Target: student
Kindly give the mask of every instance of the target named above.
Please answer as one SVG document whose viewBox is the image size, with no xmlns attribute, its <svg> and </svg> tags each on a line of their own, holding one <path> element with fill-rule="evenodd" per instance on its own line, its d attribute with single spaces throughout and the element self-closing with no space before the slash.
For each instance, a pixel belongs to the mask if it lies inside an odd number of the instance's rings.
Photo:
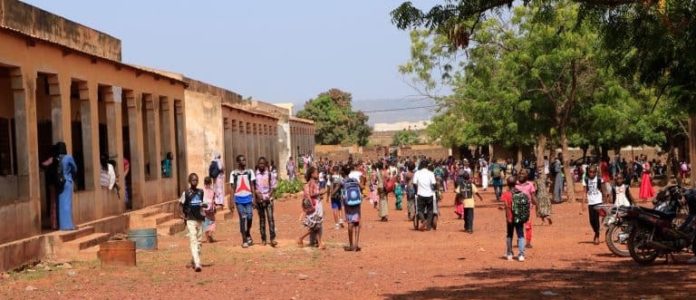
<svg viewBox="0 0 696 300">
<path fill-rule="evenodd" d="M 203 199 L 205 204 L 207 205 L 207 209 L 205 209 L 205 220 L 203 224 L 204 231 L 205 235 L 205 240 L 209 243 L 214 243 L 215 241 L 213 235 L 216 229 L 215 218 L 216 210 L 215 199 L 216 193 L 214 189 L 213 177 L 212 179 L 210 176 L 204 178 L 204 187 L 203 192 L 204 194 Z"/>
<path fill-rule="evenodd" d="M 462 172 L 462 181 L 459 185 L 459 193 L 463 203 L 464 207 L 464 229 L 467 233 L 472 234 L 473 230 L 474 213 L 475 203 L 474 196 L 478 197 L 480 201 L 484 201 L 483 200 L 482 196 L 478 193 L 476 185 L 473 184 L 471 180 L 471 175 L 467 172 Z"/>
<path fill-rule="evenodd" d="M 507 180 L 508 191 L 507 191 L 500 197 L 503 203 L 503 207 L 505 211 L 507 227 L 506 240 L 506 259 L 509 261 L 513 260 L 514 252 L 513 254 L 512 245 L 513 231 L 517 231 L 518 243 L 518 261 L 523 262 L 525 259 L 525 245 L 524 224 L 529 217 L 529 212 L 528 208 L 530 201 L 526 194 L 516 188 L 517 182 L 516 178 L 514 176 L 510 176 Z M 528 210 L 525 211 L 525 206 Z"/>
<path fill-rule="evenodd" d="M 331 181 L 330 199 L 335 225 L 335 229 L 339 229 L 344 227 L 343 217 L 342 216 L 343 212 L 342 185 L 344 179 L 341 173 L 341 169 L 338 165 L 334 165 L 331 170 L 331 174 L 330 183 Z"/>
<path fill-rule="evenodd" d="M 597 210 L 598 206 L 603 203 L 603 199 L 601 189 L 602 179 L 597 173 L 597 167 L 593 165 L 589 167 L 587 178 L 583 182 L 586 191 L 585 200 L 588 205 L 589 215 L 589 221 L 594 233 L 593 243 L 599 246 L 599 233 L 600 225 L 599 214 Z"/>
<path fill-rule="evenodd" d="M 626 206 L 634 206 L 635 202 L 630 192 L 630 187 L 626 183 L 623 174 L 619 172 L 615 174 L 614 179 L 614 183 L 611 187 L 611 192 L 613 203 L 615 207 Z"/>
<path fill-rule="evenodd" d="M 270 239 L 270 244 L 273 248 L 277 246 L 276 237 L 276 231 L 274 217 L 274 201 L 273 194 L 277 186 L 277 179 L 274 173 L 269 170 L 267 166 L 267 161 L 264 157 L 260 157 L 257 162 L 257 169 L 255 175 L 255 187 L 256 193 L 255 202 L 259 217 L 259 225 L 262 241 L 262 245 L 267 245 L 266 226 L 266 220 L 268 220 Z"/>
<path fill-rule="evenodd" d="M 530 205 L 530 211 L 536 204 L 536 188 L 533 182 L 528 181 L 528 173 L 527 169 L 522 169 L 519 173 L 517 177 L 518 183 L 517 181 L 516 189 L 524 193 L 528 197 Z M 532 248 L 532 244 L 531 244 L 533 232 L 532 227 L 532 221 L 528 220 L 525 224 L 525 228 L 526 248 Z"/>
<path fill-rule="evenodd" d="M 242 239 L 242 248 L 247 248 L 253 244 L 253 242 L 250 234 L 252 225 L 253 211 L 252 204 L 254 199 L 255 189 L 255 175 L 252 169 L 246 169 L 246 159 L 244 155 L 238 155 L 236 159 L 237 163 L 237 169 L 233 170 L 230 175 L 230 183 L 234 192 L 234 201 L 236 205 L 239 217 L 240 232 Z"/>
<path fill-rule="evenodd" d="M 503 168 L 500 162 L 496 161 L 490 165 L 490 176 L 492 179 L 492 185 L 493 185 L 496 197 L 496 201 L 500 201 L 501 196 L 503 187 L 503 172 L 504 174 Z"/>
<path fill-rule="evenodd" d="M 325 249 L 322 238 L 323 207 L 321 201 L 321 196 L 327 192 L 319 188 L 318 179 L 319 175 L 317 169 L 313 166 L 308 166 L 305 177 L 306 183 L 304 187 L 302 204 L 303 212 L 300 218 L 303 222 L 303 225 L 307 228 L 307 232 L 299 237 L 298 244 L 301 248 L 303 245 L 303 240 L 311 234 L 315 235 L 317 244 L 320 249 Z"/>
<path fill-rule="evenodd" d="M 419 170 L 414 175 L 412 183 L 416 191 L 417 203 L 417 213 L 416 217 L 423 221 L 422 222 L 419 230 L 423 231 L 432 229 L 433 213 L 433 203 L 435 194 L 434 192 L 434 188 L 437 182 L 436 181 L 434 173 L 428 169 L 428 161 L 421 161 L 419 165 Z"/>
<path fill-rule="evenodd" d="M 343 168 L 342 199 L 344 202 L 346 223 L 348 223 L 348 230 L 349 246 L 343 249 L 347 251 L 361 251 L 359 244 L 360 230 L 361 208 L 362 193 L 361 192 L 362 188 L 358 179 L 348 177 L 351 172 L 352 166 L 349 165 Z"/>
<path fill-rule="evenodd" d="M 182 209 L 183 217 L 185 221 L 188 233 L 190 247 L 192 258 L 191 264 L 196 272 L 201 272 L 201 261 L 200 257 L 201 251 L 201 245 L 200 241 L 202 237 L 202 221 L 205 219 L 202 210 L 208 207 L 204 202 L 204 191 L 197 188 L 198 182 L 198 178 L 197 174 L 193 173 L 188 176 L 188 179 L 190 186 L 182 195 L 180 202 Z"/>
<path fill-rule="evenodd" d="M 168 152 L 165 157 L 162 161 L 161 163 L 162 173 L 162 177 L 166 178 L 170 178 L 172 175 L 172 166 L 173 156 L 172 152 Z"/>
</svg>

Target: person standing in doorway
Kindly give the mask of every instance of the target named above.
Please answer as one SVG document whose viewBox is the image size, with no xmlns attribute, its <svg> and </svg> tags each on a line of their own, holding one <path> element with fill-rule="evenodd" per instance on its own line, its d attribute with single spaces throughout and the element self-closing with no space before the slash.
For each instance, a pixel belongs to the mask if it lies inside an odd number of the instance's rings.
<svg viewBox="0 0 696 300">
<path fill-rule="evenodd" d="M 276 237 L 276 232 L 274 216 L 274 201 L 273 194 L 277 185 L 277 179 L 274 173 L 269 170 L 267 166 L 268 163 L 265 157 L 260 157 L 257 162 L 257 166 L 255 175 L 255 179 L 256 194 L 255 201 L 259 216 L 259 225 L 262 241 L 262 245 L 267 245 L 268 243 L 266 232 L 266 221 L 268 221 L 269 232 L 270 236 L 270 244 L 273 248 L 277 246 Z"/>
<path fill-rule="evenodd" d="M 58 220 L 59 230 L 69 231 L 75 229 L 72 218 L 72 202 L 74 182 L 74 178 L 77 173 L 77 166 L 72 156 L 67 153 L 67 148 L 65 142 L 58 142 L 56 145 L 56 155 L 55 160 L 57 164 L 56 170 L 58 198 Z"/>
<path fill-rule="evenodd" d="M 100 174 L 100 184 L 101 188 L 111 191 L 114 187 L 116 182 L 116 177 L 115 173 L 114 168 L 108 161 L 108 155 L 101 155 L 100 160 L 100 167 L 101 165 Z"/>
<path fill-rule="evenodd" d="M 254 200 L 255 188 L 255 175 L 253 170 L 247 168 L 245 155 L 239 155 L 236 157 L 237 169 L 233 170 L 230 175 L 230 183 L 234 192 L 234 201 L 238 211 L 240 231 L 242 239 L 242 248 L 247 248 L 253 244 L 250 232 L 252 224 L 253 212 L 252 204 Z"/>
<path fill-rule="evenodd" d="M 162 176 L 165 178 L 170 178 L 172 175 L 172 166 L 173 156 L 172 152 L 168 152 L 165 157 L 162 161 L 161 164 L 162 172 Z"/>
<path fill-rule="evenodd" d="M 58 193 L 57 180 L 57 175 L 56 173 L 58 168 L 56 159 L 57 155 L 57 149 L 56 145 L 51 145 L 51 155 L 47 160 L 42 161 L 41 166 L 45 173 L 45 184 L 47 192 L 46 196 L 48 200 L 47 206 L 49 210 L 50 227 L 54 230 L 58 229 L 57 214 Z"/>
</svg>

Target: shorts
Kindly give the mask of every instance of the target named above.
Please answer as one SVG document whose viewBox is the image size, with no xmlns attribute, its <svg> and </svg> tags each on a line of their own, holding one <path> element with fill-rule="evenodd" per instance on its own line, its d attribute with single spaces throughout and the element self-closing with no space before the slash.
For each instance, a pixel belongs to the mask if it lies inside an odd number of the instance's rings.
<svg viewBox="0 0 696 300">
<path fill-rule="evenodd" d="M 355 224 L 359 224 L 360 220 L 361 212 L 361 208 L 360 204 L 355 206 L 345 206 L 345 218 L 347 223 Z"/>
<path fill-rule="evenodd" d="M 342 207 L 342 200 L 340 198 L 336 199 L 331 198 L 331 208 L 335 210 L 340 210 Z"/>
</svg>

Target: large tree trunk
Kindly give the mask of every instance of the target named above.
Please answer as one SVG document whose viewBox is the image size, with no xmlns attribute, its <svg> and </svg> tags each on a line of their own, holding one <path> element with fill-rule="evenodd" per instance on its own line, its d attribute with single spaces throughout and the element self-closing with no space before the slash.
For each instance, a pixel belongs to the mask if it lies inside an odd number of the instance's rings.
<svg viewBox="0 0 696 300">
<path fill-rule="evenodd" d="M 523 153 L 522 152 L 522 146 L 517 146 L 517 159 L 515 165 L 515 166 L 518 170 L 522 168 Z"/>
<path fill-rule="evenodd" d="M 574 182 L 573 177 L 571 172 L 569 156 L 568 141 L 565 128 L 561 127 L 559 131 L 562 150 L 563 161 L 562 161 L 565 177 L 566 186 L 567 190 L 567 201 L 569 202 L 576 201 L 575 192 Z"/>
<path fill-rule="evenodd" d="M 666 184 L 669 185 L 671 182 L 671 177 L 674 176 L 677 185 L 683 185 L 682 180 L 679 175 L 679 164 L 676 158 L 675 152 L 676 148 L 675 149 L 674 144 L 670 139 L 669 147 L 668 156 L 666 164 L 667 168 L 666 172 L 667 180 Z"/>
<path fill-rule="evenodd" d="M 692 168 L 696 167 L 695 162 L 696 164 L 696 113 L 691 113 L 689 120 L 688 140 L 689 152 L 689 160 Z M 696 187 L 696 172 L 692 169 L 691 176 L 691 187 Z"/>
</svg>

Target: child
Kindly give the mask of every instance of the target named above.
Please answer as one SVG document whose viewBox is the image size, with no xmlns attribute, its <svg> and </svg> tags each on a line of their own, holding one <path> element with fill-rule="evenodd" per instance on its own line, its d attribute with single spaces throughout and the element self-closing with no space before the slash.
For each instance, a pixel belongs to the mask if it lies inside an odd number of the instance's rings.
<svg viewBox="0 0 696 300">
<path fill-rule="evenodd" d="M 345 216 L 348 226 L 349 246 L 344 248 L 345 251 L 361 251 L 359 244 L 360 229 L 361 205 L 362 196 L 360 192 L 361 188 L 358 180 L 348 177 L 351 172 L 352 166 L 349 165 L 344 167 L 343 172 L 343 181 L 342 188 L 343 192 L 342 199 L 345 203 Z"/>
<path fill-rule="evenodd" d="M 625 182 L 623 174 L 619 172 L 615 175 L 614 180 L 614 184 L 611 188 L 611 193 L 613 201 L 615 207 L 626 206 L 631 206 L 635 203 L 633 198 L 630 192 L 630 188 Z"/>
<path fill-rule="evenodd" d="M 527 197 L 530 203 L 530 209 L 532 209 L 536 203 L 536 188 L 533 182 L 528 181 L 528 169 L 522 169 L 517 176 L 517 180 L 516 189 L 524 193 Z M 526 246 L 528 248 L 532 248 L 532 238 L 533 234 L 532 221 L 530 220 L 524 223 L 525 230 Z"/>
<path fill-rule="evenodd" d="M 192 258 L 192 266 L 196 272 L 201 272 L 201 262 L 200 257 L 201 247 L 200 240 L 202 237 L 202 222 L 205 218 L 202 213 L 202 209 L 207 208 L 207 205 L 203 202 L 204 194 L 203 190 L 197 188 L 198 180 L 198 175 L 193 173 L 188 176 L 188 179 L 190 186 L 182 195 L 180 202 L 184 219 L 187 227 Z"/>
<path fill-rule="evenodd" d="M 403 191 L 402 184 L 401 182 L 396 184 L 394 192 L 395 194 L 395 209 L 398 210 L 402 210 L 402 203 Z M 399 176 L 402 177 L 403 177 L 403 175 Z"/>
<path fill-rule="evenodd" d="M 480 201 L 484 201 L 482 197 L 478 192 L 476 187 L 470 180 L 471 176 L 469 172 L 462 172 L 462 181 L 459 186 L 459 193 L 464 205 L 464 228 L 467 233 L 472 234 L 473 232 L 474 208 L 475 206 L 474 195 L 478 197 Z"/>
<path fill-rule="evenodd" d="M 593 165 L 589 167 L 587 178 L 583 181 L 586 191 L 585 200 L 588 205 L 589 215 L 589 221 L 594 233 L 593 243 L 599 246 L 599 233 L 600 225 L 599 214 L 597 210 L 598 206 L 603 203 L 603 199 L 600 187 L 601 187 L 602 181 L 601 176 L 597 175 L 597 166 Z"/>
<path fill-rule="evenodd" d="M 305 177 L 306 181 L 304 189 L 304 197 L 302 203 L 303 212 L 300 219 L 303 220 L 303 225 L 309 230 L 298 239 L 298 244 L 301 248 L 303 245 L 303 240 L 311 234 L 315 234 L 317 243 L 320 249 L 326 249 L 321 239 L 322 235 L 323 208 L 321 201 L 321 196 L 325 194 L 326 190 L 319 189 L 318 178 L 319 177 L 317 169 L 313 166 L 309 166 Z"/>
<path fill-rule="evenodd" d="M 518 261 L 522 262 L 526 259 L 524 255 L 525 249 L 524 223 L 529 217 L 529 204 L 530 200 L 525 193 L 516 188 L 517 180 L 514 176 L 510 176 L 507 180 L 507 185 L 509 190 L 502 194 L 501 199 L 503 203 L 506 216 L 507 229 L 506 240 L 506 257 L 509 262 L 513 259 L 512 240 L 513 234 L 513 230 L 517 232 L 518 242 Z M 525 214 L 524 207 L 528 207 Z"/>
<path fill-rule="evenodd" d="M 340 167 L 337 165 L 332 167 L 331 174 L 331 187 L 330 198 L 333 214 L 335 225 L 335 227 L 337 230 L 344 227 L 342 215 L 342 190 L 341 186 L 343 181 L 340 170 Z"/>
<path fill-rule="evenodd" d="M 208 207 L 205 211 L 205 220 L 203 225 L 205 233 L 205 237 L 208 243 L 212 243 L 215 242 L 213 235 L 215 231 L 216 227 L 215 221 L 216 207 L 215 199 L 216 195 L 215 190 L 213 184 L 213 179 L 210 177 L 205 177 L 204 182 L 204 190 L 203 188 L 204 196 L 204 203 L 208 205 Z"/>
</svg>

